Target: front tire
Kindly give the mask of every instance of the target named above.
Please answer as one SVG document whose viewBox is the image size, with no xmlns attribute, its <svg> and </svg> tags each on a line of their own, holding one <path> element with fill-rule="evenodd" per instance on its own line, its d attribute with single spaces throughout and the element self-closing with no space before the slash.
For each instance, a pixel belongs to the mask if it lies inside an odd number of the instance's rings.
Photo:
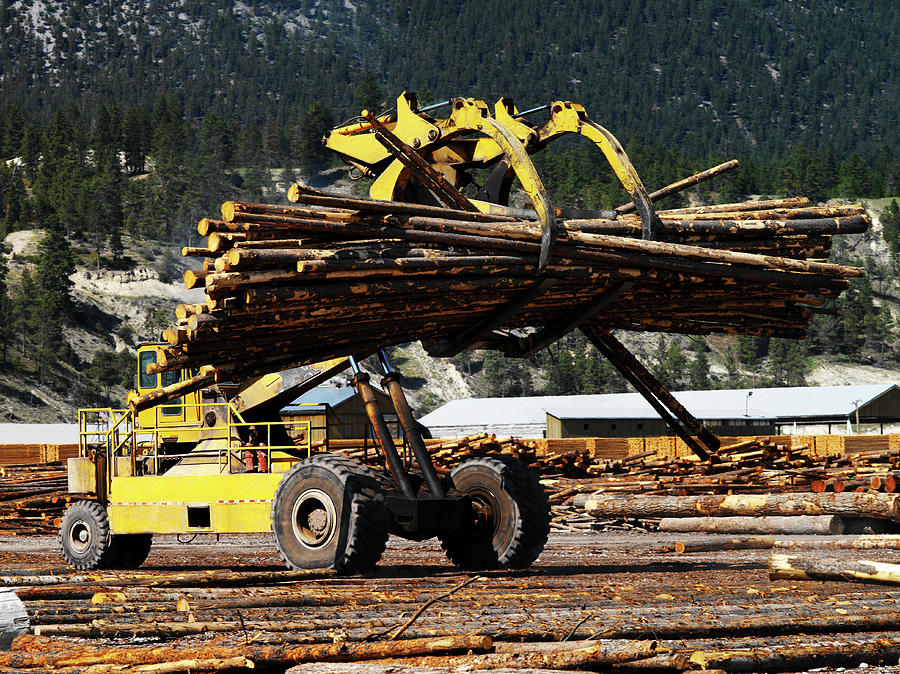
<svg viewBox="0 0 900 674">
<path fill-rule="evenodd" d="M 63 556 L 68 564 L 78 570 L 89 570 L 113 568 L 118 560 L 120 551 L 118 546 L 113 546 L 108 517 L 105 508 L 97 501 L 78 501 L 69 506 L 62 518 L 59 536 Z"/>
<path fill-rule="evenodd" d="M 547 497 L 536 475 L 515 458 L 506 456 L 486 456 L 469 459 L 461 463 L 451 472 L 450 479 L 454 488 L 470 497 L 472 503 L 471 520 L 463 529 L 440 536 L 442 546 L 451 562 L 465 570 L 497 569 L 521 569 L 530 566 L 542 552 L 549 533 L 549 507 Z"/>
<path fill-rule="evenodd" d="M 384 497 L 373 475 L 361 464 L 346 457 L 332 454 L 318 454 L 299 462 L 282 477 L 274 496 L 272 515 L 272 528 L 277 549 L 289 568 L 298 569 L 332 568 L 344 573 L 364 573 L 374 568 L 385 549 L 390 521 Z"/>
</svg>

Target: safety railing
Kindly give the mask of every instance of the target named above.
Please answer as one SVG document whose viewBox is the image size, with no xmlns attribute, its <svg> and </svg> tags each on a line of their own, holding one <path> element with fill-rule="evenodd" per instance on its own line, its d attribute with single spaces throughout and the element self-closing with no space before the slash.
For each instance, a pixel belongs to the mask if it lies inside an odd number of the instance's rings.
<svg viewBox="0 0 900 674">
<path fill-rule="evenodd" d="M 160 474 L 186 458 L 193 464 L 213 464 L 220 467 L 221 472 L 272 472 L 273 464 L 290 463 L 310 454 L 310 423 L 305 421 L 246 422 L 230 403 L 194 404 L 158 405 L 149 425 L 145 419 L 140 426 L 135 423 L 136 416 L 131 411 L 108 408 L 79 409 L 79 456 L 88 456 L 101 454 L 107 467 L 105 472 L 108 479 L 119 475 L 124 467 L 117 462 L 117 457 L 129 457 L 128 475 Z M 216 414 L 219 425 L 201 426 L 199 421 L 173 421 L 172 415 L 166 415 L 163 408 L 180 408 L 179 416 L 187 416 L 186 408 L 197 408 L 196 420 L 204 413 L 220 408 L 224 414 Z M 211 439 L 210 449 L 197 448 L 197 444 Z M 177 451 L 187 445 L 193 445 L 189 451 Z"/>
</svg>

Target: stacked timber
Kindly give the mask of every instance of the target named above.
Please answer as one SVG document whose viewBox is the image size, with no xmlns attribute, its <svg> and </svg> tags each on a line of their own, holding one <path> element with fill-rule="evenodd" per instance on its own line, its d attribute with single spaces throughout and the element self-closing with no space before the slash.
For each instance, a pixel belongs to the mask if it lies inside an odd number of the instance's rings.
<svg viewBox="0 0 900 674">
<path fill-rule="evenodd" d="M 805 444 L 787 445 L 757 437 L 720 448 L 714 461 L 701 461 L 693 457 L 659 458 L 653 451 L 619 460 L 597 460 L 587 469 L 591 477 L 579 479 L 555 478 L 549 486 L 550 502 L 562 522 L 567 515 L 578 526 L 584 525 L 584 509 L 596 519 L 616 523 L 638 520 L 647 525 L 674 532 L 838 534 L 850 530 L 892 531 L 891 522 L 900 522 L 900 510 L 896 510 L 900 456 L 900 450 L 867 452 L 838 457 L 813 454 Z"/>
<path fill-rule="evenodd" d="M 67 492 L 67 481 L 65 467 L 58 463 L 47 464 L 0 466 L 0 535 L 48 534 L 57 532 L 62 514 L 71 499 Z"/>
<path fill-rule="evenodd" d="M 163 394 L 172 398 L 221 378 L 237 379 L 350 354 L 365 355 L 381 348 L 420 339 L 433 355 L 451 355 L 465 348 L 493 348 L 510 355 L 526 355 L 551 343 L 576 326 L 703 334 L 715 332 L 802 338 L 814 313 L 864 271 L 826 262 L 834 234 L 865 232 L 869 222 L 860 207 L 811 207 L 804 198 L 660 211 L 661 226 L 656 240 L 642 240 L 639 217 L 626 213 L 613 218 L 558 220 L 554 252 L 545 268 L 537 267 L 542 231 L 536 222 L 516 217 L 326 194 L 294 185 L 288 195 L 295 206 L 225 202 L 220 219 L 201 219 L 197 231 L 207 238 L 205 247 L 185 248 L 183 254 L 203 259 L 200 267 L 185 273 L 186 286 L 205 288 L 206 302 L 178 306 L 176 322 L 163 333 L 169 345 L 154 371 L 197 368 L 201 374 Z"/>
</svg>

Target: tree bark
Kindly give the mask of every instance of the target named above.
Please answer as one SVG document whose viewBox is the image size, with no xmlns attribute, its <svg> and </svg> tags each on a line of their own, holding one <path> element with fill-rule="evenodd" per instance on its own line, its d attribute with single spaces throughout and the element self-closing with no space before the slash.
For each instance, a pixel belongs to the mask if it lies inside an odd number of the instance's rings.
<svg viewBox="0 0 900 674">
<path fill-rule="evenodd" d="M 841 517 L 834 515 L 796 515 L 798 516 L 718 517 L 693 517 L 665 518 L 659 521 L 659 530 L 667 532 L 702 532 L 734 534 L 739 533 L 794 534 L 820 534 L 835 535 L 843 533 L 844 523 Z"/>
<path fill-rule="evenodd" d="M 866 560 L 849 560 L 817 557 L 803 557 L 776 553 L 771 556 L 769 562 L 769 579 L 810 580 L 835 580 L 892 584 L 900 584 L 900 565 Z"/>
<path fill-rule="evenodd" d="M 592 494 L 586 501 L 585 510 L 596 517 L 687 517 L 701 515 L 721 517 L 734 516 L 781 515 L 785 516 L 808 515 L 837 515 L 851 517 L 870 517 L 900 520 L 900 497 L 892 493 L 799 493 L 750 495 L 676 496 L 634 495 L 622 496 L 599 494 Z"/>
</svg>

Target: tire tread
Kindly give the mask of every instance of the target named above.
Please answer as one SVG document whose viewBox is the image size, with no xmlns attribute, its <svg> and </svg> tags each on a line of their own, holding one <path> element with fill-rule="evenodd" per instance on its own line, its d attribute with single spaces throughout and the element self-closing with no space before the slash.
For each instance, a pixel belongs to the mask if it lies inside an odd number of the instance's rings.
<svg viewBox="0 0 900 674">
<path fill-rule="evenodd" d="M 361 463 L 340 454 L 320 453 L 299 462 L 283 476 L 273 498 L 272 519 L 273 533 L 282 507 L 286 506 L 282 495 L 294 481 L 294 476 L 310 465 L 320 466 L 334 473 L 345 487 L 353 490 L 346 546 L 334 561 L 333 567 L 339 572 L 351 574 L 371 571 L 377 564 L 385 550 L 388 537 L 389 517 L 383 494 L 373 474 Z M 289 568 L 300 568 L 291 562 L 276 532 L 275 543 L 281 558 Z"/>
</svg>

